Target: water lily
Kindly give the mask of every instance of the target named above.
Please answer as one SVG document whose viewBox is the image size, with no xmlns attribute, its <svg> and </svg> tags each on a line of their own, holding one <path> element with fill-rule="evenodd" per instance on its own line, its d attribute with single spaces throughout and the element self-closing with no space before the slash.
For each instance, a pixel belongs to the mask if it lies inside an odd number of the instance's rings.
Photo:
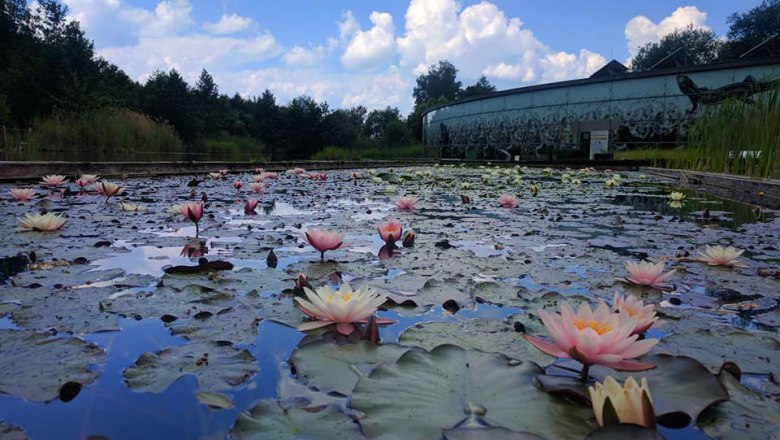
<svg viewBox="0 0 780 440">
<path fill-rule="evenodd" d="M 363 178 L 362 174 L 358 172 L 352 172 L 351 175 L 352 180 L 354 180 L 355 181 Z"/>
<path fill-rule="evenodd" d="M 306 331 L 336 324 L 336 330 L 343 335 L 350 335 L 356 328 L 354 324 L 366 322 L 386 300 L 386 296 L 373 292 L 369 287 L 363 287 L 353 291 L 349 284 L 343 283 L 337 292 L 326 285 L 314 290 L 304 287 L 306 299 L 296 296 L 295 300 L 301 311 L 314 320 L 302 324 L 298 327 L 298 331 Z M 376 324 L 389 324 L 396 321 L 380 318 L 375 318 Z"/>
<path fill-rule="evenodd" d="M 255 210 L 258 204 L 258 201 L 254 199 L 248 199 L 245 204 L 244 209 L 245 214 L 252 215 L 250 214 L 255 214 Z"/>
<path fill-rule="evenodd" d="M 498 200 L 499 205 L 503 207 L 504 208 L 514 208 L 518 205 L 518 201 L 517 197 L 508 194 L 504 194 L 499 197 Z"/>
<path fill-rule="evenodd" d="M 223 178 L 223 176 L 218 172 L 212 172 L 208 173 L 208 175 L 210 178 L 215 180 Z"/>
<path fill-rule="evenodd" d="M 250 191 L 257 193 L 263 193 L 265 190 L 265 183 L 261 182 L 254 182 L 250 184 Z"/>
<path fill-rule="evenodd" d="M 579 185 L 581 184 L 581 180 L 576 178 L 575 178 L 570 181 L 572 185 Z"/>
<path fill-rule="evenodd" d="M 260 175 L 255 175 L 253 176 L 253 180 L 256 182 L 263 182 L 265 179 L 265 174 L 258 174 Z"/>
<path fill-rule="evenodd" d="M 75 182 L 81 189 L 83 192 L 85 188 L 93 183 L 83 177 L 79 178 Z"/>
<path fill-rule="evenodd" d="M 461 189 L 464 190 L 469 190 L 471 188 L 471 184 L 468 182 L 463 182 L 461 185 Z"/>
<path fill-rule="evenodd" d="M 548 175 L 553 173 L 553 169 L 548 167 L 542 170 L 543 173 Z"/>
<path fill-rule="evenodd" d="M 561 301 L 561 314 L 552 314 L 540 309 L 539 314 L 550 336 L 550 341 L 524 334 L 525 339 L 536 348 L 549 355 L 561 358 L 572 358 L 583 364 L 582 376 L 583 380 L 587 379 L 589 367 L 595 363 L 619 370 L 639 371 L 655 367 L 652 363 L 640 362 L 633 359 L 646 353 L 657 343 L 657 339 L 638 340 L 639 335 L 632 335 L 637 319 L 626 314 L 615 314 L 603 301 L 594 312 L 588 304 L 582 304 L 576 314 L 568 302 Z"/>
<path fill-rule="evenodd" d="M 371 178 L 372 182 L 376 184 L 381 184 L 384 182 L 382 178 L 375 176 Z"/>
<path fill-rule="evenodd" d="M 123 190 L 119 185 L 105 180 L 100 182 L 96 186 L 96 190 L 102 195 L 106 197 L 106 204 L 110 198 L 110 197 L 114 196 L 122 192 Z"/>
<path fill-rule="evenodd" d="M 195 223 L 196 227 L 196 239 L 199 235 L 199 222 L 203 216 L 204 210 L 204 205 L 201 201 L 184 205 L 182 209 L 182 214 L 191 221 Z"/>
<path fill-rule="evenodd" d="M 668 197 L 670 201 L 683 202 L 686 197 L 682 192 L 671 192 Z"/>
<path fill-rule="evenodd" d="M 81 174 L 80 179 L 85 181 L 91 184 L 91 183 L 95 183 L 99 178 L 100 177 L 96 174 Z"/>
<path fill-rule="evenodd" d="M 396 204 L 398 209 L 406 211 L 413 211 L 416 207 L 418 200 L 415 196 L 405 196 L 400 198 L 399 198 Z"/>
<path fill-rule="evenodd" d="M 184 213 L 184 208 L 185 208 L 187 204 L 174 204 L 169 207 L 167 211 L 170 213 L 175 214 L 183 215 L 187 216 Z"/>
<path fill-rule="evenodd" d="M 264 179 L 268 179 L 273 180 L 278 178 L 278 173 L 276 172 L 264 172 L 260 174 L 262 175 Z"/>
<path fill-rule="evenodd" d="M 233 185 L 236 190 L 240 191 L 243 186 L 244 186 L 243 182 L 239 181 L 234 181 Z"/>
<path fill-rule="evenodd" d="M 33 231 L 46 232 L 58 230 L 63 227 L 67 220 L 59 215 L 51 213 L 41 214 L 28 214 L 23 217 L 17 219 L 21 231 Z"/>
<path fill-rule="evenodd" d="M 679 201 L 671 201 L 667 203 L 669 207 L 677 209 L 684 207 L 684 203 Z"/>
<path fill-rule="evenodd" d="M 657 289 L 664 290 L 668 288 L 666 281 L 672 277 L 676 270 L 671 270 L 668 272 L 664 273 L 665 266 L 664 262 L 653 263 L 648 261 L 643 261 L 638 263 L 632 262 L 626 263 L 626 268 L 630 275 L 622 280 L 635 285 L 640 285 L 652 287 Z"/>
<path fill-rule="evenodd" d="M 738 264 L 737 260 L 743 253 L 745 251 L 731 246 L 725 248 L 718 245 L 714 246 L 706 245 L 703 251 L 697 251 L 701 257 L 699 260 L 713 266 L 736 267 L 744 268 L 748 266 Z"/>
<path fill-rule="evenodd" d="M 202 257 L 208 253 L 208 249 L 206 246 L 205 242 L 199 241 L 193 241 L 193 242 L 186 244 L 182 249 L 180 253 L 181 256 L 191 258 L 198 258 Z"/>
<path fill-rule="evenodd" d="M 42 184 L 46 186 L 50 186 L 55 188 L 67 182 L 66 176 L 62 175 L 47 175 L 42 177 Z"/>
<path fill-rule="evenodd" d="M 657 327 L 661 324 L 656 314 L 655 307 L 651 304 L 645 305 L 643 301 L 632 295 L 621 296 L 615 292 L 613 299 L 613 311 L 617 313 L 623 313 L 632 318 L 636 318 L 636 325 L 631 334 L 641 335 L 651 328 Z"/>
<path fill-rule="evenodd" d="M 120 206 L 123 211 L 142 211 L 146 209 L 146 205 L 137 204 L 133 204 L 122 201 L 121 203 L 120 201 Z"/>
<path fill-rule="evenodd" d="M 402 225 L 400 221 L 395 219 L 392 219 L 386 222 L 385 222 L 378 225 L 378 231 L 382 240 L 386 242 L 389 246 L 393 244 L 400 239 L 403 231 Z"/>
<path fill-rule="evenodd" d="M 260 167 L 256 167 L 254 171 L 255 171 L 256 174 L 261 174 L 265 172 L 264 168 Z"/>
<path fill-rule="evenodd" d="M 565 173 L 561 175 L 561 181 L 564 183 L 568 183 L 571 179 L 571 175 L 567 173 Z"/>
<path fill-rule="evenodd" d="M 607 376 L 603 383 L 596 382 L 594 386 L 588 387 L 593 409 L 598 423 L 601 426 L 621 423 L 638 425 L 648 428 L 655 428 L 655 418 L 652 400 L 646 378 L 641 379 L 641 385 L 636 382 L 633 377 L 629 377 L 622 387 L 612 376 Z M 613 419 L 616 415 L 617 420 Z"/>
<path fill-rule="evenodd" d="M 26 202 L 35 198 L 36 194 L 35 190 L 26 188 L 13 188 L 9 190 L 9 194 L 13 200 L 21 202 Z"/>
<path fill-rule="evenodd" d="M 227 176 L 227 175 L 229 171 L 228 169 L 222 169 L 218 170 L 219 174 L 223 177 Z"/>
<path fill-rule="evenodd" d="M 385 188 L 385 192 L 388 194 L 395 194 L 397 191 L 397 187 L 394 185 L 387 185 Z"/>
<path fill-rule="evenodd" d="M 537 196 L 539 192 L 540 188 L 540 186 L 536 184 L 532 184 L 529 188 L 533 196 Z"/>
<path fill-rule="evenodd" d="M 621 185 L 620 184 L 620 182 L 612 178 L 605 180 L 605 186 L 608 188 L 610 188 Z"/>
<path fill-rule="evenodd" d="M 342 246 L 345 234 L 334 231 L 330 231 L 323 229 L 311 228 L 302 234 L 304 240 L 321 253 L 321 259 L 324 259 L 324 254 L 326 251 L 335 250 Z"/>
<path fill-rule="evenodd" d="M 306 173 L 306 170 L 302 168 L 294 168 L 292 169 L 288 169 L 286 172 L 286 174 L 291 175 L 302 175 Z"/>
</svg>

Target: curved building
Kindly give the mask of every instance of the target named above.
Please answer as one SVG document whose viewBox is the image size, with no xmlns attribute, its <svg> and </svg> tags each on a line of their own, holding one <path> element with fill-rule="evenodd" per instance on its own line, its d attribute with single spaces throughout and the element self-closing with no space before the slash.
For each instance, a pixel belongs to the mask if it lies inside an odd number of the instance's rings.
<svg viewBox="0 0 780 440">
<path fill-rule="evenodd" d="M 512 89 L 474 98 L 456 101 L 427 110 L 423 115 L 423 141 L 426 147 L 440 151 L 442 157 L 467 158 L 541 160 L 600 158 L 615 150 L 641 145 L 670 146 L 685 144 L 689 125 L 708 110 L 729 98 L 747 100 L 780 84 L 780 56 L 696 66 L 661 68 L 645 72 L 627 73 L 624 66 L 613 60 L 589 78 Z"/>
</svg>

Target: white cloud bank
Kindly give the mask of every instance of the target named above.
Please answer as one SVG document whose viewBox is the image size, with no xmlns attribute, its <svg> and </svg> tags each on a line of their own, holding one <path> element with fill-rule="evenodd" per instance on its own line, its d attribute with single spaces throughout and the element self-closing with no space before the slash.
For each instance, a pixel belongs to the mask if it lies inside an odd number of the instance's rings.
<svg viewBox="0 0 780 440">
<path fill-rule="evenodd" d="M 649 18 L 640 15 L 633 18 L 627 22 L 624 32 L 627 44 L 627 48 L 632 58 L 638 53 L 638 49 L 646 44 L 660 41 L 664 36 L 672 33 L 676 30 L 692 26 L 697 29 L 710 29 L 706 25 L 707 13 L 699 10 L 696 6 L 684 6 L 676 9 L 671 15 L 666 17 L 657 23 L 653 23 Z"/>
</svg>

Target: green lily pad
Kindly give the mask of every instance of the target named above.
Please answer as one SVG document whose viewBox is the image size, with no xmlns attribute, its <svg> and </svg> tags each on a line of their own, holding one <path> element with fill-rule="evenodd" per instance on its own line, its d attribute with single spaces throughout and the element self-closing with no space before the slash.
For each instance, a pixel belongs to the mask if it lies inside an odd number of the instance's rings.
<svg viewBox="0 0 780 440">
<path fill-rule="evenodd" d="M 630 424 L 617 424 L 599 428 L 588 434 L 585 440 L 623 440 L 627 439 L 638 440 L 664 440 L 664 438 L 657 430 L 645 428 L 641 426 Z"/>
<path fill-rule="evenodd" d="M 360 378 L 367 375 L 379 364 L 396 361 L 408 348 L 393 344 L 376 345 L 368 341 L 363 340 L 346 344 L 338 344 L 327 339 L 308 343 L 296 349 L 291 356 L 290 361 L 295 368 L 298 378 L 305 384 L 311 386 L 324 393 L 330 393 L 335 392 L 345 396 L 349 394 Z"/>
<path fill-rule="evenodd" d="M 98 346 L 75 337 L 65 338 L 52 338 L 48 334 L 13 330 L 0 330 L 0 357 L 2 364 L 0 371 L 0 394 L 6 394 L 37 402 L 47 402 L 58 398 L 61 386 L 69 382 L 75 382 L 82 385 L 90 384 L 96 380 L 99 374 L 89 366 L 102 363 L 104 353 Z"/>
<path fill-rule="evenodd" d="M 240 413 L 231 431 L 231 438 L 238 440 L 248 440 L 327 439 L 357 440 L 362 438 L 358 425 L 335 405 L 312 407 L 282 407 L 275 399 L 268 399 L 259 402 L 247 412 Z"/>
<path fill-rule="evenodd" d="M 748 438 L 775 439 L 780 438 L 780 403 L 756 393 L 741 385 L 738 379 L 724 369 L 719 376 L 720 381 L 730 395 L 730 400 L 713 407 L 702 413 L 697 422 L 700 427 L 707 435 L 720 440 L 739 440 Z"/>
<path fill-rule="evenodd" d="M 780 364 L 774 355 L 780 351 L 780 337 L 775 333 L 760 331 L 747 331 L 715 322 L 710 318 L 697 315 L 671 323 L 663 329 L 671 333 L 657 344 L 654 350 L 693 357 L 705 365 L 715 374 L 719 371 L 724 362 L 729 361 L 735 362 L 743 372 L 759 374 L 772 374 L 776 377 L 780 377 Z"/>
<path fill-rule="evenodd" d="M 512 431 L 504 428 L 455 428 L 453 429 L 443 430 L 443 440 L 544 440 L 544 438 L 534 434 L 523 432 Z"/>
<path fill-rule="evenodd" d="M 95 288 L 81 288 L 69 290 L 55 290 L 43 297 L 32 301 L 26 301 L 23 305 L 13 312 L 13 319 L 19 325 L 27 329 L 44 331 L 52 329 L 61 332 L 67 332 L 80 334 L 119 330 L 117 316 L 100 310 L 99 304 L 100 300 L 112 293 L 113 289 Z"/>
<path fill-rule="evenodd" d="M 380 365 L 369 375 L 361 378 L 353 391 L 350 407 L 365 414 L 360 421 L 367 438 L 405 438 L 438 439 L 442 430 L 456 427 L 467 415 L 464 410 L 481 416 L 489 426 L 541 434 L 555 439 L 582 439 L 588 431 L 587 420 L 593 416 L 589 409 L 566 402 L 539 389 L 534 384 L 534 376 L 541 373 L 542 369 L 534 363 L 513 361 L 503 355 L 464 349 L 453 345 L 441 345 L 430 352 L 414 349 L 407 352 L 394 363 Z"/>
<path fill-rule="evenodd" d="M 233 403 L 231 399 L 227 396 L 223 394 L 217 393 L 197 392 L 196 396 L 201 403 L 211 408 L 216 409 L 229 409 L 233 407 Z"/>
<path fill-rule="evenodd" d="M 543 332 L 543 327 L 538 321 L 533 320 L 522 314 L 516 314 L 506 320 L 483 318 L 466 319 L 456 322 L 440 322 L 422 323 L 408 329 L 400 335 L 399 342 L 404 345 L 415 346 L 430 350 L 439 345 L 446 344 L 456 344 L 468 349 L 474 349 L 489 352 L 501 353 L 512 358 L 526 360 L 547 366 L 556 359 L 534 348 L 523 339 L 524 332 L 536 333 Z M 522 332 L 517 332 L 517 328 L 522 328 Z"/>
<path fill-rule="evenodd" d="M 234 306 L 229 306 L 214 313 L 206 311 L 202 311 L 194 317 L 188 320 L 177 320 L 170 324 L 172 334 L 181 336 L 190 340 L 213 341 L 226 341 L 234 344 L 243 343 L 254 343 L 257 336 L 257 327 L 259 320 L 255 311 L 245 305 L 238 303 Z"/>
<path fill-rule="evenodd" d="M 245 382 L 257 372 L 256 358 L 248 351 L 236 349 L 230 345 L 211 342 L 195 342 L 182 346 L 169 347 L 157 353 L 144 352 L 136 361 L 133 367 L 124 370 L 123 375 L 129 387 L 135 391 L 157 393 L 162 393 L 174 382 L 186 375 L 196 376 L 201 392 L 215 392 L 230 389 Z"/>
<path fill-rule="evenodd" d="M 14 426 L 5 424 L 0 421 L 0 440 L 28 440 L 28 438 L 24 431 Z"/>
</svg>

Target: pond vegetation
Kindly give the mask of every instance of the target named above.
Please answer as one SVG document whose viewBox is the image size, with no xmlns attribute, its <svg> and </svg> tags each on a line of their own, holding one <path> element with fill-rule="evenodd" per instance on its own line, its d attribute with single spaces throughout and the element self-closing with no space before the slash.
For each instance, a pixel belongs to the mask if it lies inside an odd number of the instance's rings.
<svg viewBox="0 0 780 440">
<path fill-rule="evenodd" d="M 632 172 L 439 166 L 312 173 L 299 169 L 281 173 L 232 174 L 220 169 L 209 175 L 102 180 L 97 176 L 48 176 L 39 184 L 2 186 L 0 231 L 4 244 L 0 276 L 0 434 L 34 438 L 245 438 L 602 439 L 710 439 L 777 438 L 780 434 L 779 247 L 780 221 L 774 212 L 687 191 Z"/>
</svg>

